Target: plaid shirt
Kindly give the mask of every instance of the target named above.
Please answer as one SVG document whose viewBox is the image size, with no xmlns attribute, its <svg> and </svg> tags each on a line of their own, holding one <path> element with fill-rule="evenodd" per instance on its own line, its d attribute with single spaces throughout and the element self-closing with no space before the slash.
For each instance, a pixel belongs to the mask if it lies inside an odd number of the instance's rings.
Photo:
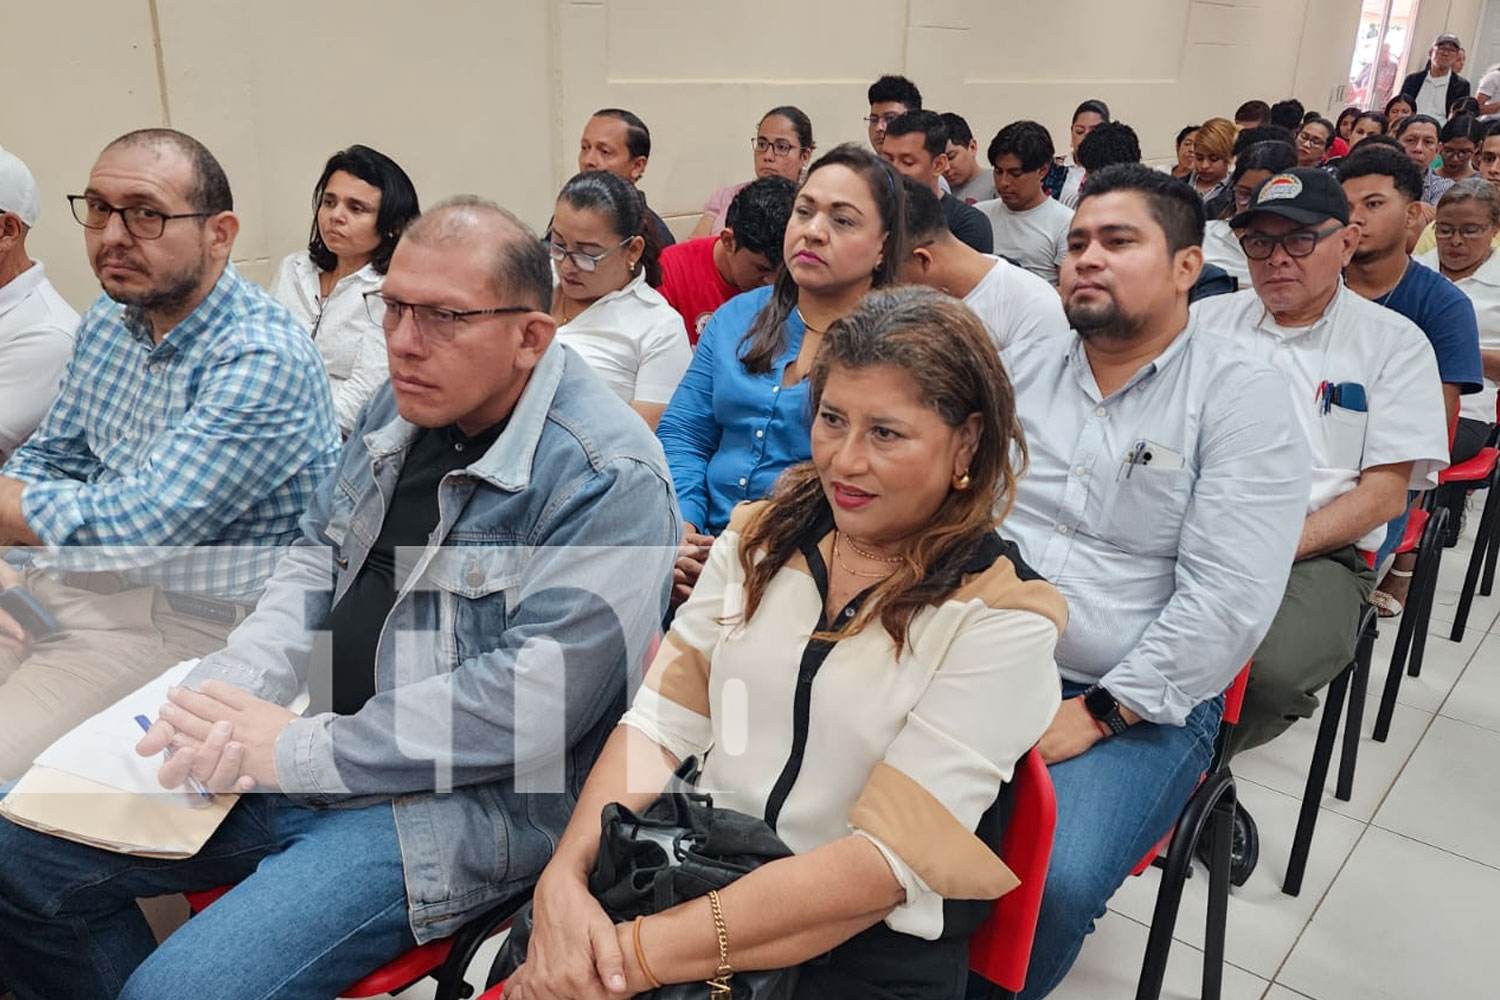
<svg viewBox="0 0 1500 1000">
<path fill-rule="evenodd" d="M 228 264 L 215 286 L 194 311 L 154 345 L 148 321 L 141 312 L 102 297 L 84 316 L 59 396 L 32 437 L 6 463 L 4 474 L 28 483 L 21 503 L 27 523 L 48 548 L 47 562 L 61 569 L 117 569 L 133 582 L 253 602 L 283 546 L 297 538 L 298 522 L 317 483 L 333 469 L 340 444 L 326 372 L 313 342 L 282 307 Z M 178 551 L 160 551 L 167 546 L 210 546 Z"/>
</svg>

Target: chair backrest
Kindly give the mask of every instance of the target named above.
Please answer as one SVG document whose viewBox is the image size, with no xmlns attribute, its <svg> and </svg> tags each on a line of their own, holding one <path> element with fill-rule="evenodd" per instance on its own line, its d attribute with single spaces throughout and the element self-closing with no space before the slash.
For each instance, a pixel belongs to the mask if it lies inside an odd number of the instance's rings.
<svg viewBox="0 0 1500 1000">
<path fill-rule="evenodd" d="M 1247 661 L 1225 692 L 1225 701 L 1221 721 L 1234 726 L 1239 721 L 1248 682 L 1249 674 L 1253 661 Z"/>
<path fill-rule="evenodd" d="M 970 938 L 970 969 L 992 984 L 1016 993 L 1024 987 L 1042 895 L 1049 867 L 1056 821 L 1056 801 L 1048 770 L 1034 747 L 1017 765 L 1013 779 L 1014 798 L 1002 842 L 1002 859 L 1020 880 L 1019 886 L 996 901 L 990 917 Z"/>
</svg>

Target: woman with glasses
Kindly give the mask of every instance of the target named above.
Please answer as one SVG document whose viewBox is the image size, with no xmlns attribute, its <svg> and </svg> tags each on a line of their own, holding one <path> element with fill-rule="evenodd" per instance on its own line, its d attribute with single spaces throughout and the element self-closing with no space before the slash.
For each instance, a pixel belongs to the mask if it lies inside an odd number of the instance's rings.
<svg viewBox="0 0 1500 1000">
<path fill-rule="evenodd" d="M 558 324 L 558 339 L 579 353 L 603 380 L 654 429 L 693 354 L 681 315 L 655 290 L 661 279 L 657 237 L 640 195 L 630 182 L 608 171 L 588 171 L 570 178 L 559 194 L 548 238 L 556 277 L 552 313 Z"/>
<path fill-rule="evenodd" d="M 793 106 L 780 106 L 766 113 L 758 124 L 756 135 L 750 140 L 756 179 L 771 176 L 781 176 L 795 183 L 799 181 L 815 147 L 811 122 L 804 112 Z M 749 181 L 724 186 L 716 190 L 705 203 L 702 216 L 692 232 L 690 239 L 716 235 L 723 230 L 730 202 Z"/>
<path fill-rule="evenodd" d="M 1207 222 L 1202 246 L 1205 262 L 1216 265 L 1235 277 L 1243 289 L 1250 286 L 1248 262 L 1239 241 L 1240 234 L 1231 229 L 1229 220 L 1249 207 L 1255 191 L 1268 177 L 1298 165 L 1299 153 L 1283 141 L 1265 141 L 1252 144 L 1243 151 L 1230 178 L 1231 197 L 1222 215 Z"/>
<path fill-rule="evenodd" d="M 1493 242 L 1500 237 L 1500 195 L 1493 184 L 1475 176 L 1456 183 L 1440 197 L 1433 229 L 1437 247 L 1415 260 L 1442 273 L 1471 299 L 1478 323 L 1485 386 L 1481 392 L 1461 397 L 1458 426 L 1453 441 L 1452 460 L 1455 464 L 1472 458 L 1485 445 L 1496 419 L 1497 382 L 1500 378 L 1500 256 Z M 1438 502 L 1449 508 L 1449 544 L 1455 544 L 1460 535 L 1466 487 L 1458 485 L 1438 488 Z"/>
<path fill-rule="evenodd" d="M 366 293 L 379 290 L 401 232 L 420 212 L 417 194 L 406 172 L 390 158 L 368 146 L 354 145 L 330 156 L 314 189 L 314 216 L 307 248 L 283 259 L 271 293 L 311 333 L 328 370 L 340 432 L 347 437 L 361 408 L 388 378 L 386 345 L 380 323 L 378 295 L 365 300 Z M 366 301 L 373 302 L 374 316 L 365 307 Z"/>
<path fill-rule="evenodd" d="M 1481 134 L 1481 127 L 1474 117 L 1467 115 L 1458 115 L 1445 122 L 1439 132 L 1439 144 L 1440 162 L 1434 171 L 1441 177 L 1454 182 L 1476 176 L 1477 170 L 1473 161 Z"/>
<path fill-rule="evenodd" d="M 809 457 L 808 376 L 828 325 L 853 311 L 869 289 L 897 282 L 905 246 L 905 192 L 894 170 L 867 148 L 844 143 L 813 162 L 796 196 L 784 236 L 782 262 L 773 285 L 741 294 L 721 306 L 705 326 L 690 367 L 658 426 L 687 532 L 676 575 L 673 600 L 677 604 L 690 593 L 714 536 L 724 530 L 736 503 L 766 497 L 783 470 Z"/>
<path fill-rule="evenodd" d="M 1335 125 L 1322 117 L 1313 117 L 1303 123 L 1295 137 L 1295 147 L 1298 167 L 1314 167 L 1322 165 L 1328 157 L 1331 144 L 1336 134 Z"/>
</svg>

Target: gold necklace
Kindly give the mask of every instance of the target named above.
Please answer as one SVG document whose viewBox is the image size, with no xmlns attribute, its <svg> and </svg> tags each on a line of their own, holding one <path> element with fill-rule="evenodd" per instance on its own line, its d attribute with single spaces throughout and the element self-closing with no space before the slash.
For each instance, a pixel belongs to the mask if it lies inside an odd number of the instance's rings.
<svg viewBox="0 0 1500 1000">
<path fill-rule="evenodd" d="M 834 556 L 839 565 L 848 573 L 853 576 L 870 579 L 883 579 L 889 576 L 891 572 L 862 572 L 854 569 L 845 562 L 839 551 L 839 533 L 835 530 L 832 548 Z"/>
<path fill-rule="evenodd" d="M 852 536 L 844 536 L 850 549 L 860 556 L 872 561 L 888 563 L 900 563 L 904 558 L 900 555 L 886 557 L 873 554 L 862 549 L 856 544 Z"/>
</svg>

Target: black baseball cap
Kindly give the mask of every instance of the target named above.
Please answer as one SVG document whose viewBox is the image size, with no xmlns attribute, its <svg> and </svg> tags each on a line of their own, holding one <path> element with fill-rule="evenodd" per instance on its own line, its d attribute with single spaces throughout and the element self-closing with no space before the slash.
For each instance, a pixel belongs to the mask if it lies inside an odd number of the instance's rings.
<svg viewBox="0 0 1500 1000">
<path fill-rule="evenodd" d="M 1230 226 L 1236 229 L 1245 227 L 1255 215 L 1274 214 L 1299 223 L 1313 224 L 1333 218 L 1345 225 L 1349 220 L 1348 200 L 1340 183 L 1327 171 L 1315 168 L 1295 168 L 1274 174 L 1256 188 L 1248 208 L 1231 219 Z"/>
</svg>

